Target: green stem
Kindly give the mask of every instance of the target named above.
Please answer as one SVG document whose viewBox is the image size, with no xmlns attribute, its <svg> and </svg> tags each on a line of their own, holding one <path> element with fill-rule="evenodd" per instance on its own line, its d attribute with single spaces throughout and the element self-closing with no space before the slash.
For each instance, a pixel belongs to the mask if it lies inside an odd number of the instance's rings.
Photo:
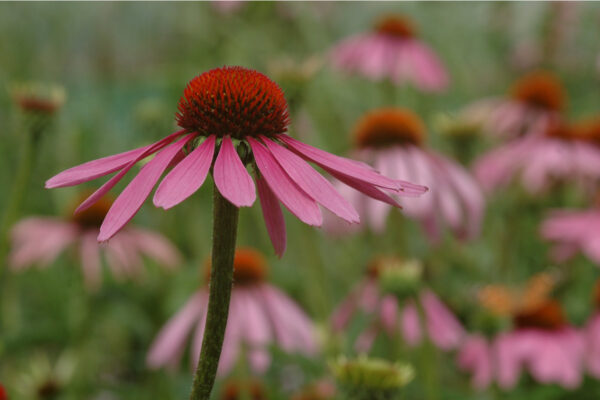
<svg viewBox="0 0 600 400">
<path fill-rule="evenodd" d="M 214 207 L 213 218 L 213 244 L 208 307 L 206 323 L 199 362 L 195 374 L 190 400 L 209 400 L 213 387 L 219 362 L 226 329 L 233 279 L 233 269 L 239 210 L 221 195 L 214 185 L 213 203 Z"/>
<path fill-rule="evenodd" d="M 25 135 L 22 152 L 17 168 L 14 182 L 0 222 L 0 274 L 2 273 L 7 251 L 9 246 L 9 229 L 19 215 L 20 208 L 26 193 L 30 179 L 34 160 L 34 155 L 37 149 L 40 133 L 35 129 L 33 129 Z"/>
</svg>

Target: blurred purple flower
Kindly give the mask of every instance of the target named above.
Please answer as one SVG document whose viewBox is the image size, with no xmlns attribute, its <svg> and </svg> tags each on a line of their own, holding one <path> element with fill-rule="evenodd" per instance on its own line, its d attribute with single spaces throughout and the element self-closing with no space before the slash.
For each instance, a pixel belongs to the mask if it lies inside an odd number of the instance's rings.
<svg viewBox="0 0 600 400">
<path fill-rule="evenodd" d="M 138 279 L 143 272 L 141 255 L 145 255 L 155 260 L 163 266 L 171 269 L 176 267 L 180 261 L 179 251 L 164 237 L 151 231 L 131 227 L 123 230 L 108 243 L 100 245 L 96 240 L 102 220 L 113 202 L 105 196 L 88 209 L 67 219 L 44 217 L 28 217 L 15 224 L 11 232 L 13 247 L 9 257 L 9 265 L 15 270 L 22 270 L 37 263 L 41 267 L 46 267 L 58 257 L 61 252 L 71 245 L 75 245 L 78 251 L 86 286 L 91 290 L 97 290 L 101 283 L 101 251 L 105 254 L 107 263 L 115 279 L 120 280 L 127 278 Z"/>
<path fill-rule="evenodd" d="M 438 241 L 441 235 L 443 226 L 448 225 L 455 235 L 461 238 L 473 238 L 478 236 L 485 206 L 483 194 L 477 182 L 462 166 L 440 154 L 425 147 L 426 130 L 420 118 L 410 110 L 399 108 L 384 108 L 367 113 L 358 123 L 355 129 L 356 158 L 371 164 L 381 173 L 396 179 L 407 179 L 427 186 L 433 190 L 418 199 L 409 197 L 395 199 L 388 197 L 383 201 L 379 198 L 370 199 L 356 191 L 339 184 L 335 186 L 351 203 L 358 211 L 363 223 L 356 225 L 350 225 L 335 218 L 329 213 L 325 214 L 324 228 L 332 234 L 340 234 L 354 231 L 369 226 L 374 232 L 382 232 L 392 205 L 396 205 L 396 200 L 404 209 L 405 214 L 420 221 L 432 242 Z"/>
<path fill-rule="evenodd" d="M 535 134 L 545 129 L 548 124 L 557 119 L 564 108 L 566 100 L 566 96 L 562 85 L 555 75 L 545 71 L 537 71 L 524 76 L 515 82 L 510 90 L 508 97 L 504 98 L 491 98 L 480 100 L 467 107 L 464 111 L 465 117 L 469 120 L 479 122 L 484 132 L 494 136 L 506 139 Z"/>
<path fill-rule="evenodd" d="M 586 122 L 576 125 L 568 125 L 564 122 L 553 122 L 544 128 L 524 137 L 515 139 L 498 148 L 491 151 L 479 158 L 474 165 L 474 171 L 475 175 L 485 189 L 491 191 L 508 185 L 515 175 L 519 174 L 523 188 L 532 194 L 539 193 L 549 188 L 553 183 L 566 181 L 578 183 L 583 188 L 588 190 L 594 187 L 600 176 L 600 123 L 594 122 Z"/>
<path fill-rule="evenodd" d="M 424 329 L 432 343 L 442 350 L 451 350 L 459 345 L 464 334 L 464 329 L 456 317 L 430 289 L 420 289 L 416 295 L 409 296 L 402 304 L 395 295 L 382 293 L 378 276 L 383 268 L 403 268 L 403 265 L 391 266 L 388 259 L 375 260 L 370 267 L 368 276 L 359 283 L 335 310 L 331 318 L 332 327 L 335 332 L 340 332 L 346 329 L 353 317 L 359 313 L 372 316 L 369 327 L 361 333 L 355 343 L 356 350 L 360 352 L 368 352 L 378 334 L 383 332 L 392 337 L 398 333 L 402 335 L 402 339 L 411 347 L 419 345 L 423 339 Z M 419 308 L 421 307 L 424 315 L 420 315 Z"/>
<path fill-rule="evenodd" d="M 486 388 L 494 379 L 502 389 L 511 389 L 517 384 L 523 369 L 527 370 L 536 381 L 547 384 L 555 383 L 569 389 L 577 388 L 582 379 L 586 346 L 583 333 L 569 325 L 558 302 L 551 300 L 547 300 L 519 312 L 514 317 L 515 328 L 511 331 L 500 333 L 489 342 L 479 334 L 469 335 L 461 345 L 457 358 L 459 367 L 473 374 L 472 385 L 479 390 Z"/>
<path fill-rule="evenodd" d="M 356 35 L 346 39 L 334 47 L 331 53 L 332 64 L 340 70 L 359 74 L 373 80 L 389 79 L 397 85 L 409 82 L 420 90 L 434 92 L 444 90 L 448 85 L 448 77 L 445 68 L 437 56 L 427 45 L 417 38 L 417 34 L 414 24 L 406 16 L 397 15 L 382 17 L 376 24 L 373 32 Z"/>
<path fill-rule="evenodd" d="M 600 208 L 596 207 L 589 210 L 557 210 L 551 213 L 543 222 L 541 226 L 541 234 L 544 239 L 557 242 L 552 251 L 553 259 L 558 262 L 562 262 L 574 256 L 577 251 L 581 251 L 595 263 L 600 266 Z"/>
<path fill-rule="evenodd" d="M 234 285 L 231 298 L 227 327 L 218 371 L 219 375 L 225 375 L 233 368 L 240 354 L 247 354 L 252 368 L 255 372 L 264 372 L 271 362 L 267 346 L 275 343 L 287 352 L 297 351 L 309 355 L 315 354 L 317 347 L 313 335 L 313 324 L 304 312 L 283 292 L 264 281 L 266 274 L 266 262 L 263 256 L 255 250 L 247 248 L 239 248 L 236 252 L 234 263 Z M 191 359 L 193 366 L 197 365 L 202 343 L 208 302 L 208 288 L 206 285 L 197 291 L 176 315 L 172 317 L 162 329 L 152 344 L 147 357 L 147 364 L 153 368 L 167 367 L 173 369 L 178 366 L 190 332 L 196 327 L 191 348 Z M 247 353 L 242 352 L 242 346 L 247 346 Z"/>
</svg>

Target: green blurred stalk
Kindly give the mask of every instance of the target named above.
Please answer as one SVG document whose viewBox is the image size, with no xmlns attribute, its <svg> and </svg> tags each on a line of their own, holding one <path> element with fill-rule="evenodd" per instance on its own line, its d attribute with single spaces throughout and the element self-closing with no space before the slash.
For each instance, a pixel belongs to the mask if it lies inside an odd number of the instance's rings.
<svg viewBox="0 0 600 400">
<path fill-rule="evenodd" d="M 215 185 L 213 185 L 213 235 L 212 262 L 209 289 L 209 298 L 207 316 L 201 352 L 193 383 L 190 400 L 209 400 L 213 387 L 219 362 L 227 324 L 233 279 L 233 265 L 236 241 L 239 209 L 232 204 L 221 195 Z"/>
<path fill-rule="evenodd" d="M 32 171 L 35 157 L 39 144 L 41 134 L 41 130 L 34 124 L 32 128 L 27 132 L 25 136 L 21 154 L 16 171 L 15 179 L 0 222 L 0 276 L 3 271 L 6 264 L 6 258 L 9 245 L 9 231 L 11 226 L 19 215 L 21 206 L 26 194 Z"/>
</svg>

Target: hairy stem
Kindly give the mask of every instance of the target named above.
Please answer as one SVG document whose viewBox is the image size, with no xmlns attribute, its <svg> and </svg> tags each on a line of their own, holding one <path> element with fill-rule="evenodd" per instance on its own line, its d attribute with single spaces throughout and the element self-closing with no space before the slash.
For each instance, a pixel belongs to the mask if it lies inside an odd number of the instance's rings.
<svg viewBox="0 0 600 400">
<path fill-rule="evenodd" d="M 209 400 L 212 391 L 219 362 L 226 329 L 233 279 L 233 269 L 239 210 L 221 195 L 214 185 L 213 206 L 213 241 L 209 299 L 206 323 L 199 362 L 195 374 L 190 400 Z"/>
</svg>

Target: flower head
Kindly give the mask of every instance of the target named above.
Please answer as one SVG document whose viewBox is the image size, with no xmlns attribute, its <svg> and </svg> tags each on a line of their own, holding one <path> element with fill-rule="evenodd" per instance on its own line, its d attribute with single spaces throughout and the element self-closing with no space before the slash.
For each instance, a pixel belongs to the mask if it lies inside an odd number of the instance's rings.
<svg viewBox="0 0 600 400">
<path fill-rule="evenodd" d="M 336 45 L 331 54 L 332 64 L 340 70 L 361 75 L 373 80 L 390 79 L 393 83 L 398 84 L 409 82 L 421 90 L 434 92 L 444 90 L 448 85 L 448 79 L 447 72 L 435 53 L 416 36 L 417 31 L 416 26 L 408 17 L 399 15 L 383 16 L 375 22 L 373 31 L 353 36 Z"/>
<path fill-rule="evenodd" d="M 510 91 L 510 95 L 516 100 L 534 107 L 551 111 L 560 111 L 565 107 L 566 97 L 563 87 L 557 77 L 552 73 L 545 71 L 537 71 L 522 77 L 514 83 Z"/>
<path fill-rule="evenodd" d="M 407 215 L 418 220 L 421 224 L 432 242 L 438 242 L 442 235 L 444 225 L 449 226 L 454 234 L 460 238 L 472 238 L 478 235 L 484 208 L 483 194 L 477 183 L 461 165 L 428 148 L 426 144 L 426 128 L 419 116 L 409 109 L 401 108 L 380 108 L 367 113 L 358 121 L 354 130 L 354 141 L 358 158 L 370 164 L 383 173 L 397 179 L 408 179 L 436 189 L 419 199 L 405 197 L 397 199 Z M 342 234 L 367 226 L 376 232 L 382 232 L 391 207 L 365 198 L 360 194 L 344 188 L 340 186 L 340 190 L 349 192 L 350 199 L 366 222 L 356 227 L 342 223 L 332 218 L 326 219 L 325 228 L 331 233 Z"/>
<path fill-rule="evenodd" d="M 270 355 L 267 348 L 270 344 L 276 344 L 286 351 L 313 355 L 316 351 L 312 323 L 302 310 L 285 294 L 265 280 L 267 264 L 263 255 L 252 248 L 238 248 L 234 260 L 234 283 L 226 332 L 218 372 L 223 375 L 229 372 L 237 361 L 243 346 L 247 349 L 245 353 L 254 372 L 263 372 L 270 365 Z M 201 348 L 208 302 L 208 288 L 204 285 L 190 299 L 177 314 L 168 321 L 156 338 L 148 354 L 147 362 L 150 367 L 157 368 L 164 366 L 174 368 L 178 365 L 186 345 L 187 338 L 195 326 L 191 351 L 192 363 L 196 365 Z"/>
<path fill-rule="evenodd" d="M 8 400 L 8 395 L 3 385 L 1 383 L 0 385 L 0 400 Z"/>
<path fill-rule="evenodd" d="M 385 177 L 364 164 L 338 157 L 300 142 L 285 134 L 289 121 L 286 102 L 281 89 L 264 75 L 241 67 L 223 67 L 206 72 L 193 79 L 186 88 L 179 104 L 177 120 L 182 129 L 151 145 L 86 163 L 62 172 L 46 182 L 46 187 L 51 188 L 74 185 L 115 172 L 120 171 L 83 202 L 76 211 L 81 211 L 89 207 L 115 186 L 134 165 L 154 153 L 158 154 L 145 165 L 118 197 L 108 212 L 100 229 L 98 240 L 105 241 L 111 238 L 134 216 L 168 167 L 173 167 L 158 186 L 154 196 L 154 205 L 167 209 L 172 207 L 189 197 L 203 184 L 210 170 L 217 190 L 230 202 L 237 207 L 252 205 L 256 199 L 255 184 L 246 167 L 250 167 L 254 173 L 267 230 L 278 255 L 285 251 L 285 225 L 279 202 L 283 204 L 302 221 L 310 225 L 319 226 L 323 223 L 319 204 L 348 222 L 355 223 L 359 221 L 358 213 L 307 161 L 313 162 L 346 184 L 372 197 L 397 205 L 386 193 L 418 195 L 426 191 L 425 187 Z"/>
<path fill-rule="evenodd" d="M 63 87 L 56 85 L 37 83 L 16 84 L 12 89 L 12 95 L 15 102 L 22 111 L 43 115 L 48 115 L 52 114 L 60 108 L 64 103 L 66 98 L 66 94 Z"/>
<path fill-rule="evenodd" d="M 401 38 L 412 38 L 416 36 L 416 27 L 413 21 L 404 15 L 387 15 L 382 17 L 375 23 L 374 30 L 381 34 Z"/>
<path fill-rule="evenodd" d="M 86 286 L 91 290 L 98 289 L 101 282 L 101 252 L 105 254 L 107 263 L 116 279 L 139 278 L 143 272 L 141 255 L 146 255 L 168 268 L 174 268 L 178 265 L 180 258 L 179 252 L 167 239 L 156 233 L 132 227 L 122 230 L 107 246 L 100 246 L 96 240 L 101 224 L 112 204 L 112 199 L 107 195 L 80 213 L 61 218 L 39 217 L 29 217 L 17 223 L 12 230 L 13 247 L 9 259 L 9 265 L 17 271 L 36 264 L 44 268 L 55 260 L 63 250 L 70 246 L 77 247 Z M 89 192 L 84 192 L 77 202 L 88 196 Z"/>
<path fill-rule="evenodd" d="M 341 357 L 330 363 L 332 371 L 340 387 L 346 398 L 354 400 L 387 399 L 394 399 L 399 396 L 401 389 L 413 380 L 415 373 L 413 368 L 410 364 L 393 363 L 380 359 L 370 359 L 364 356 L 353 359 L 349 359 Z"/>
<path fill-rule="evenodd" d="M 553 123 L 559 118 L 566 105 L 566 93 L 560 81 L 554 74 L 544 71 L 537 71 L 519 78 L 511 87 L 507 98 L 494 98 L 479 100 L 463 111 L 464 116 L 470 121 L 478 121 L 483 131 L 492 135 L 503 138 L 513 138 L 538 134 L 544 131 L 548 125 Z"/>
</svg>

